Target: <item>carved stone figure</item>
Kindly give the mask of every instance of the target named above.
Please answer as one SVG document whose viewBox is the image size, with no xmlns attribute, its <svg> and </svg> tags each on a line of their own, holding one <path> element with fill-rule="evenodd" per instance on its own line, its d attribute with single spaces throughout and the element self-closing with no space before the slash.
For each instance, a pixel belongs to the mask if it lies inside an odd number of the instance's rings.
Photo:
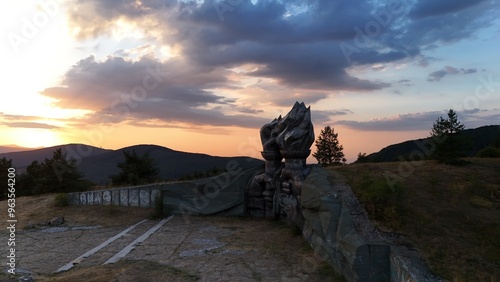
<svg viewBox="0 0 500 282">
<path fill-rule="evenodd" d="M 314 141 L 314 131 L 311 119 L 310 108 L 306 108 L 304 104 L 296 102 L 289 113 L 284 118 L 280 116 L 261 128 L 260 135 L 263 148 L 262 155 L 265 160 L 265 172 L 254 177 L 247 192 L 247 210 L 251 216 L 273 218 L 281 215 L 287 217 L 289 221 L 295 221 L 300 212 L 301 189 L 303 181 L 310 171 L 306 165 L 306 159 L 310 153 L 310 147 Z M 285 164 L 281 162 L 285 157 Z"/>
</svg>

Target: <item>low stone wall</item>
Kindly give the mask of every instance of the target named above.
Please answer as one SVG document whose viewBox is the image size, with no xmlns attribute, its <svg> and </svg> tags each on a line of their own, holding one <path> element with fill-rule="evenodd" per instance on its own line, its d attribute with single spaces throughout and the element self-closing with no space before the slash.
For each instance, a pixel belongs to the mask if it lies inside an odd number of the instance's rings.
<svg viewBox="0 0 500 282">
<path fill-rule="evenodd" d="M 349 281 L 443 281 L 430 273 L 416 252 L 410 251 L 406 247 L 395 244 L 380 236 L 365 233 L 373 232 L 375 228 L 370 224 L 365 223 L 358 229 L 352 220 L 355 216 L 346 203 L 346 195 L 331 185 L 330 174 L 321 167 L 315 166 L 305 181 L 302 190 L 302 217 L 296 224 L 302 228 L 302 233 L 305 239 L 314 250 L 317 257 L 331 265 L 337 272 L 342 274 Z M 371 229 L 362 233 L 359 229 Z"/>
<path fill-rule="evenodd" d="M 247 185 L 251 180 L 255 174 L 263 171 L 263 165 L 243 170 L 242 168 L 236 167 L 228 172 L 213 177 L 189 181 L 162 183 L 147 185 L 92 191 L 69 193 L 69 199 L 70 205 L 114 205 L 149 208 L 154 207 L 154 202 L 157 197 L 161 198 L 163 209 L 171 214 L 186 215 L 215 215 L 238 216 L 245 215 L 245 192 Z"/>
<path fill-rule="evenodd" d="M 137 186 L 102 190 L 69 193 L 68 196 L 70 205 L 109 205 L 124 206 L 148 208 L 153 208 L 155 199 L 160 197 L 163 184 L 154 184 L 152 185 Z"/>
</svg>

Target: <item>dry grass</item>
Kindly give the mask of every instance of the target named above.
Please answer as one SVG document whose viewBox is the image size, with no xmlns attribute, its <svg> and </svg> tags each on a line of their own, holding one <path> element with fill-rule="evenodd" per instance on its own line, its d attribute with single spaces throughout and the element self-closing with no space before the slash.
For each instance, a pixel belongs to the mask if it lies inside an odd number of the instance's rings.
<svg viewBox="0 0 500 282">
<path fill-rule="evenodd" d="M 341 174 L 359 197 L 363 192 L 363 187 L 359 187 L 362 177 L 370 177 L 387 180 L 383 173 L 388 171 L 399 180 L 405 191 L 397 214 L 391 218 L 378 218 L 378 223 L 381 227 L 404 235 L 413 242 L 436 274 L 451 281 L 499 281 L 500 274 L 500 159 L 467 159 L 472 163 L 464 166 L 450 166 L 428 161 L 410 167 L 407 163 L 378 163 L 356 164 L 330 169 L 332 173 Z"/>
<path fill-rule="evenodd" d="M 122 260 L 115 264 L 85 267 L 61 274 L 53 275 L 37 280 L 38 281 L 84 281 L 88 282 L 111 281 L 129 282 L 142 281 L 170 281 L 175 282 L 194 281 L 198 281 L 199 277 L 188 273 L 179 269 L 149 261 L 138 261 Z"/>
<path fill-rule="evenodd" d="M 146 218 L 152 213 L 152 209 L 114 206 L 78 206 L 56 207 L 55 202 L 56 193 L 37 196 L 25 197 L 16 198 L 16 203 L 15 214 L 18 221 L 17 225 L 23 228 L 33 225 L 45 224 L 51 219 L 55 217 L 63 216 L 69 225 L 88 225 L 117 226 L 130 225 L 142 219 Z M 0 201 L 0 210 L 7 211 L 7 201 Z"/>
</svg>

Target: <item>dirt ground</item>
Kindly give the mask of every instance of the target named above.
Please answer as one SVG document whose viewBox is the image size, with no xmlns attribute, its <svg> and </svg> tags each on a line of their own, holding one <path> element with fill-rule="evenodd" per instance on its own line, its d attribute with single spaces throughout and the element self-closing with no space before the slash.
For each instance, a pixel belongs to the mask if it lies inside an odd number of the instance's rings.
<svg viewBox="0 0 500 282">
<path fill-rule="evenodd" d="M 74 206 L 58 208 L 54 206 L 54 194 L 44 196 L 19 198 L 16 202 L 16 215 L 17 221 L 16 240 L 17 270 L 26 273 L 19 273 L 15 276 L 10 276 L 4 273 L 0 274 L 0 281 L 14 281 L 23 275 L 29 275 L 37 281 L 344 281 L 329 266 L 317 260 L 313 251 L 296 230 L 279 221 L 270 221 L 239 217 L 189 217 L 175 216 L 117 263 L 102 265 L 105 261 L 160 221 L 147 219 L 153 211 L 147 209 L 107 206 Z M 148 220 L 135 229 L 79 263 L 67 271 L 54 274 L 57 269 L 132 225 L 144 219 Z M 2 258 L 8 254 L 7 239 L 9 235 L 5 227 L 0 233 Z M 64 215 L 66 223 L 56 228 L 45 225 L 51 218 Z M 7 211 L 6 201 L 0 203 L 0 210 Z"/>
</svg>

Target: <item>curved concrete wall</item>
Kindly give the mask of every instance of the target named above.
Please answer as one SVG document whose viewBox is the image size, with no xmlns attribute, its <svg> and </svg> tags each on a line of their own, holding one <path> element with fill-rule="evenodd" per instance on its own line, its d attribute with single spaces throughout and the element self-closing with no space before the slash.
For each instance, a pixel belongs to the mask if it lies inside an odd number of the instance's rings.
<svg viewBox="0 0 500 282">
<path fill-rule="evenodd" d="M 303 217 L 297 225 L 302 226 L 302 233 L 305 239 L 314 250 L 317 257 L 331 265 L 336 271 L 340 273 L 349 281 L 412 281 L 416 282 L 429 281 L 443 281 L 430 273 L 416 253 L 409 250 L 405 247 L 389 243 L 381 239 L 377 240 L 365 238 L 355 227 L 352 214 L 341 194 L 332 187 L 329 173 L 319 166 L 315 166 L 304 182 L 302 189 L 302 213 Z"/>
</svg>

